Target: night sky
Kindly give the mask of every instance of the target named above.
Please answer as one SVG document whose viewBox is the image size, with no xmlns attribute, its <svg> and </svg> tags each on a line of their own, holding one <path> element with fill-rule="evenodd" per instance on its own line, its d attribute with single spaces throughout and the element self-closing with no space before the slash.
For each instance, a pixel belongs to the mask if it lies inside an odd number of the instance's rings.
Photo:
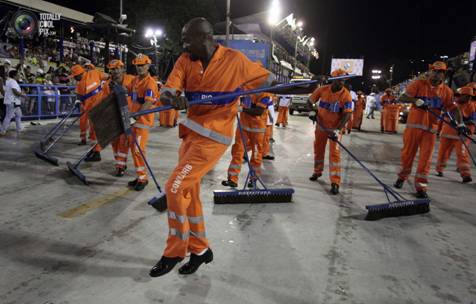
<svg viewBox="0 0 476 304">
<path fill-rule="evenodd" d="M 432 60 L 442 55 L 454 56 L 469 50 L 470 43 L 476 34 L 476 19 L 470 15 L 476 12 L 476 1 L 457 0 L 451 1 L 409 0 L 393 1 L 323 0 L 281 0 L 283 7 L 283 17 L 293 11 L 295 17 L 304 21 L 304 33 L 317 38 L 317 46 L 321 58 L 310 66 L 315 73 L 328 73 L 331 57 L 346 57 L 365 58 L 366 69 L 377 68 L 385 69 L 396 62 L 396 74 L 399 67 L 410 61 Z M 233 17 L 239 17 L 266 10 L 272 0 L 231 0 L 232 4 L 231 12 Z M 92 14 L 96 11 L 101 11 L 101 1 L 84 0 L 80 1 L 62 0 L 52 0 L 54 2 Z M 226 0 L 216 0 L 217 6 L 224 19 Z M 439 6 L 438 3 L 447 3 Z"/>
</svg>

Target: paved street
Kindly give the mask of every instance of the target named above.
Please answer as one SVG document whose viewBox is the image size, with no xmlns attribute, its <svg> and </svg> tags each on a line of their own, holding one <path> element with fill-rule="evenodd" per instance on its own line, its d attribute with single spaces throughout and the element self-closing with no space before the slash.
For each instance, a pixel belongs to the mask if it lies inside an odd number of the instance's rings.
<svg viewBox="0 0 476 304">
<path fill-rule="evenodd" d="M 201 267 L 197 274 L 185 277 L 174 271 L 162 278 L 149 278 L 148 272 L 161 256 L 168 231 L 166 213 L 160 214 L 145 203 L 157 192 L 152 183 L 141 193 L 126 189 L 127 181 L 133 179 L 133 170 L 120 179 L 113 176 L 112 152 L 109 146 L 102 154 L 103 162 L 83 165 L 81 170 L 91 182 L 90 186 L 83 185 L 69 173 L 65 163 L 79 157 L 85 148 L 76 145 L 80 135 L 77 128 L 54 149 L 61 166 L 55 167 L 36 158 L 32 151 L 39 139 L 53 125 L 29 126 L 18 138 L 13 131 L 0 138 L 0 268 L 0 304 L 189 303 L 283 303 L 350 303 L 354 304 L 385 303 L 476 303 L 476 184 L 463 185 L 455 168 L 454 154 L 443 177 L 436 177 L 432 166 L 429 194 L 432 199 L 431 213 L 369 222 L 364 220 L 366 204 L 385 203 L 385 197 L 379 185 L 342 151 L 343 181 L 340 195 L 331 196 L 327 168 L 319 182 L 309 182 L 313 164 L 313 125 L 305 116 L 290 116 L 289 128 L 275 128 L 274 161 L 264 161 L 264 179 L 271 188 L 292 187 L 296 190 L 293 203 L 275 204 L 213 205 L 212 190 L 221 188 L 230 159 L 229 150 L 213 171 L 203 179 L 201 191 L 208 236 L 216 258 L 212 263 Z M 387 184 L 394 183 L 399 165 L 402 125 L 397 135 L 379 133 L 379 120 L 364 120 L 363 131 L 346 135 L 343 142 Z M 149 159 L 162 185 L 176 163 L 178 144 L 177 129 L 155 128 L 149 144 Z M 408 182 L 400 193 L 410 198 L 415 189 Z"/>
</svg>

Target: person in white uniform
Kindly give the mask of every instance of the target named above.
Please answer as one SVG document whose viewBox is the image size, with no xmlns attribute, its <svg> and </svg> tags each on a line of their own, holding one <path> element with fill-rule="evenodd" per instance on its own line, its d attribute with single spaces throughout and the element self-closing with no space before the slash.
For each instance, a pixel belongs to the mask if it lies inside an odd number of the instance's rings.
<svg viewBox="0 0 476 304">
<path fill-rule="evenodd" d="M 22 130 L 21 123 L 22 112 L 21 109 L 21 97 L 24 96 L 18 83 L 20 77 L 19 73 L 15 70 L 10 70 L 5 84 L 4 91 L 5 91 L 4 102 L 6 109 L 6 114 L 2 124 L 0 127 L 0 135 L 5 135 L 11 122 L 12 118 L 15 118 L 16 124 L 16 129 L 18 133 Z"/>
</svg>

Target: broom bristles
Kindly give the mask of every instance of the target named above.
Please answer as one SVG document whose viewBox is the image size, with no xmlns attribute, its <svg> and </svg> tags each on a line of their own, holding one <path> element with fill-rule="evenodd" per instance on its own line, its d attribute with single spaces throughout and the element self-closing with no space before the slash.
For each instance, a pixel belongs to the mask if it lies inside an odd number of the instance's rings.
<svg viewBox="0 0 476 304">
<path fill-rule="evenodd" d="M 405 200 L 388 203 L 384 204 L 372 205 L 367 205 L 366 208 L 368 211 L 367 215 L 365 219 L 368 220 L 375 220 L 387 217 L 391 217 L 411 215 L 420 214 L 426 213 L 430 211 L 430 199 L 420 199 L 418 200 Z"/>
<path fill-rule="evenodd" d="M 75 166 L 75 165 L 69 162 L 67 162 L 67 165 L 71 173 L 75 176 L 82 182 L 86 185 L 89 185 L 89 183 L 86 178 Z"/>
<path fill-rule="evenodd" d="M 163 212 L 167 210 L 167 201 L 165 193 L 161 193 L 161 194 L 152 198 L 148 201 L 148 204 L 160 212 Z"/>
<path fill-rule="evenodd" d="M 291 202 L 294 189 L 290 188 L 283 189 L 263 189 L 241 190 L 214 190 L 214 203 L 218 204 L 237 203 L 282 203 Z"/>
<path fill-rule="evenodd" d="M 47 162 L 56 166 L 60 166 L 59 165 L 58 159 L 50 156 L 48 154 L 41 151 L 35 150 L 34 152 L 35 154 L 38 158 L 43 160 Z"/>
</svg>

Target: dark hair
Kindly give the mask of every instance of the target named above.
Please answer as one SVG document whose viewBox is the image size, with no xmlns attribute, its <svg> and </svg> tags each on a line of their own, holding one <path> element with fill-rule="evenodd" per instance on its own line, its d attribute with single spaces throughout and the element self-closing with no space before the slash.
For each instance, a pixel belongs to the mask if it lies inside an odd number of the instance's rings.
<svg viewBox="0 0 476 304">
<path fill-rule="evenodd" d="M 9 73 L 8 72 L 10 78 L 12 78 L 16 77 L 18 73 L 17 70 L 10 70 Z"/>
</svg>

